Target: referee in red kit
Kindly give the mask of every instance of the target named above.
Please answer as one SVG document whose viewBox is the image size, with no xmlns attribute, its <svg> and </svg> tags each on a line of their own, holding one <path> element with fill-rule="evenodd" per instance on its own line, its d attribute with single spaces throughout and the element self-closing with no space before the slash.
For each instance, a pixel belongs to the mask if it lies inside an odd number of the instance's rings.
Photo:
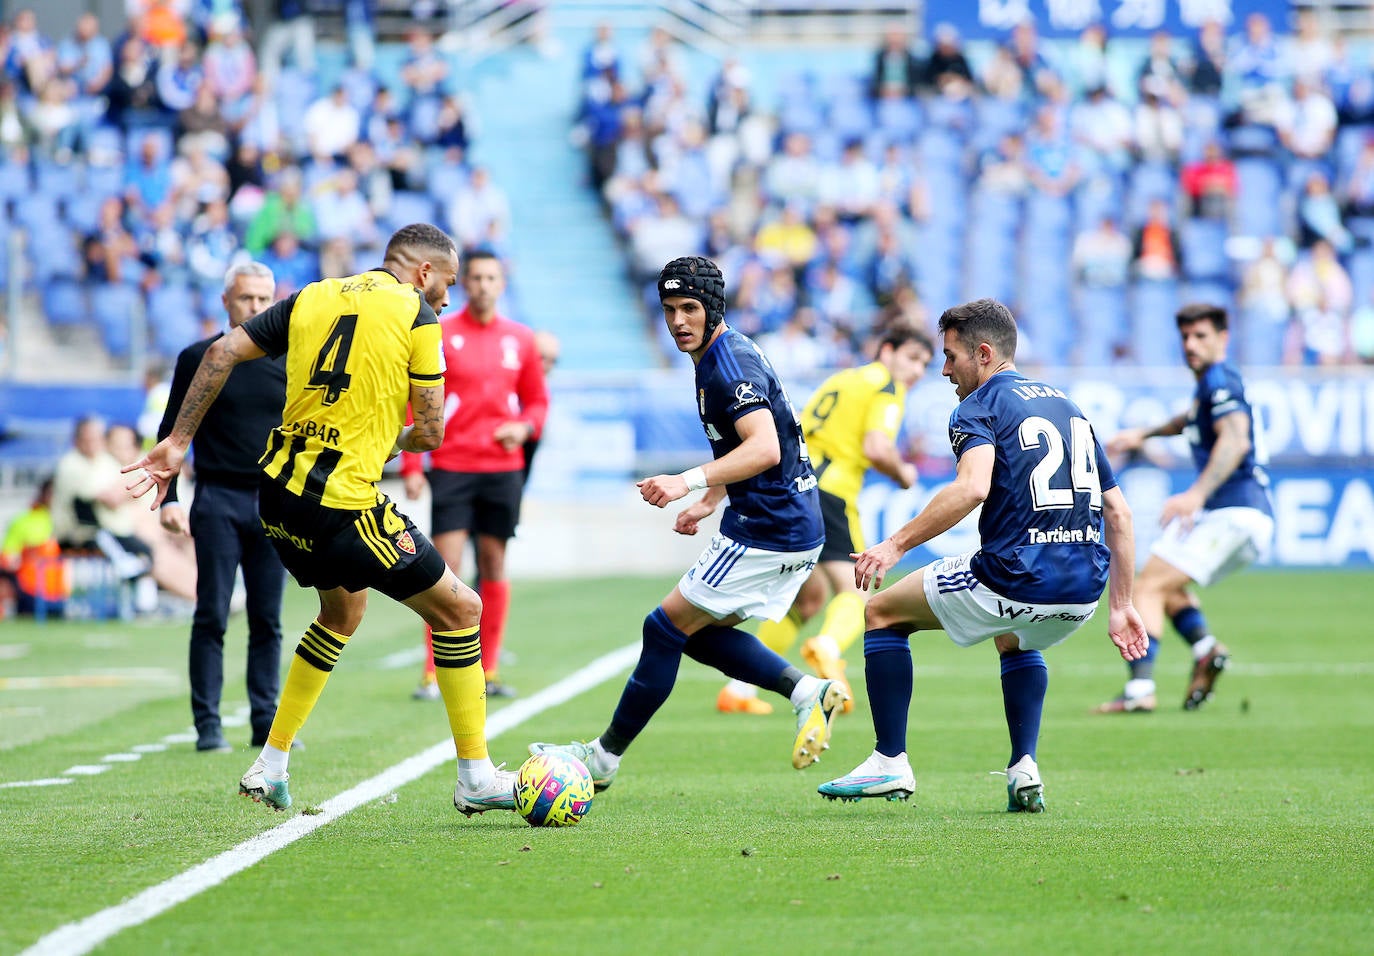
<svg viewBox="0 0 1374 956">
<path fill-rule="evenodd" d="M 460 277 L 468 303 L 458 314 L 440 319 L 445 361 L 445 431 L 442 445 L 430 454 L 430 468 L 426 474 L 420 455 L 403 454 L 401 470 L 408 499 L 419 498 L 428 479 L 431 492 L 431 539 L 450 567 L 459 575 L 469 537 L 475 538 L 481 612 L 482 661 L 488 696 L 514 696 L 513 689 L 499 681 L 498 666 L 510 598 L 505 568 L 506 547 L 518 524 L 525 473 L 524 443 L 541 435 L 548 406 L 546 379 L 531 328 L 497 314 L 497 305 L 506 286 L 502 262 L 489 251 L 466 253 Z M 438 698 L 429 632 L 424 677 L 414 696 L 419 699 Z"/>
</svg>

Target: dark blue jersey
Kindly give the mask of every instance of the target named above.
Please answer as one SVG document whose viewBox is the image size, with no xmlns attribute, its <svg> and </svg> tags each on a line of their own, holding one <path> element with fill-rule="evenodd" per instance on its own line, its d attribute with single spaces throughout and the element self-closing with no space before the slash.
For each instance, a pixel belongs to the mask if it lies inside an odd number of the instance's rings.
<svg viewBox="0 0 1374 956">
<path fill-rule="evenodd" d="M 996 452 L 991 484 L 979 521 L 981 547 L 970 564 L 977 579 L 1005 597 L 1029 603 L 1088 603 L 1098 601 L 1108 578 L 1109 552 L 1103 540 L 1102 493 L 1118 485 L 1112 470 L 1087 418 L 1061 390 L 1028 379 L 1016 371 L 999 372 L 960 403 L 950 417 L 950 440 L 957 458 L 978 445 L 991 444 Z"/>
<path fill-rule="evenodd" d="M 729 504 L 720 522 L 722 533 L 747 546 L 774 551 L 804 551 L 817 546 L 825 540 L 816 479 L 810 465 L 797 416 L 779 380 L 765 356 L 749 338 L 727 327 L 708 349 L 696 367 L 697 403 L 701 421 L 717 460 L 742 444 L 734 425 L 742 416 L 765 408 L 771 413 L 778 436 L 781 454 L 779 463 L 754 477 L 727 486 Z"/>
<path fill-rule="evenodd" d="M 1251 446 L 1245 457 L 1223 484 L 1213 492 L 1203 506 L 1208 509 L 1228 507 L 1251 507 L 1273 515 L 1268 493 L 1268 477 L 1256 452 L 1256 427 L 1253 412 L 1245 397 L 1243 384 L 1237 369 L 1228 362 L 1213 364 L 1199 377 L 1193 402 L 1189 410 L 1184 435 L 1189 442 L 1196 467 L 1201 472 L 1209 462 L 1217 440 L 1216 421 L 1224 416 L 1244 412 L 1250 420 L 1248 430 Z"/>
</svg>

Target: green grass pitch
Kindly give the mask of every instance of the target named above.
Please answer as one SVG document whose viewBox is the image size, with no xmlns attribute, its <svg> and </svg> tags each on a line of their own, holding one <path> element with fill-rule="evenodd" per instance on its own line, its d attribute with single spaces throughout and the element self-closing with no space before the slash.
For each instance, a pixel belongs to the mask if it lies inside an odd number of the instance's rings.
<svg viewBox="0 0 1374 956">
<path fill-rule="evenodd" d="M 100 953 L 336 952 L 787 953 L 817 952 L 1374 953 L 1374 644 L 1374 574 L 1253 571 L 1204 592 L 1205 610 L 1235 662 L 1203 711 L 1180 709 L 1189 666 L 1185 645 L 1170 634 L 1159 659 L 1160 710 L 1153 715 L 1090 716 L 1089 708 L 1119 691 L 1125 672 L 1098 619 L 1048 655 L 1051 682 L 1039 752 L 1049 812 L 1036 816 L 1004 813 L 1007 741 L 992 645 L 960 651 L 938 633 L 915 637 L 916 684 L 909 748 L 919 787 L 910 803 L 822 801 L 814 788 L 867 756 L 873 741 L 857 646 L 850 654 L 858 707 L 837 721 L 834 744 L 821 763 L 800 774 L 788 765 L 793 721 L 783 702 L 769 718 L 715 713 L 719 676 L 687 660 L 674 693 L 580 826 L 564 830 L 533 830 L 511 813 L 463 817 L 453 809 L 451 762 L 333 821 L 198 895 L 99 944 Z M 246 726 L 226 728 L 236 753 L 197 755 L 191 742 L 158 743 L 189 728 L 183 624 L 40 624 L 0 621 L 0 785 L 60 777 L 73 766 L 108 766 L 65 785 L 0 788 L 0 954 L 21 952 L 46 934 L 111 907 L 290 819 L 235 795 L 237 778 L 252 760 Z M 306 727 L 291 766 L 295 810 L 318 805 L 447 737 L 441 704 L 411 701 L 420 631 L 411 615 L 378 595 Z M 674 583 L 668 578 L 515 583 L 507 646 L 517 657 L 502 673 L 525 697 L 638 637 L 643 616 Z M 537 714 L 491 741 L 493 759 L 517 766 L 530 740 L 588 738 L 604 728 L 624 680 L 620 674 L 565 703 Z M 242 709 L 243 618 L 234 618 L 228 640 L 225 714 Z M 289 650 L 313 614 L 312 598 L 293 589 L 284 619 Z"/>
</svg>

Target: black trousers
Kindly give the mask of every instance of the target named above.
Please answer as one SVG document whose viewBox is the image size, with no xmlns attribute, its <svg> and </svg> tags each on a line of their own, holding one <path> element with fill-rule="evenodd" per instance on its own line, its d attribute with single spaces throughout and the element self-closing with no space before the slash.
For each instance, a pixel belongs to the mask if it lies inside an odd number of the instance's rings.
<svg viewBox="0 0 1374 956">
<path fill-rule="evenodd" d="M 285 571 L 258 518 L 257 488 L 240 488 L 204 483 L 198 485 L 189 517 L 198 566 L 197 597 L 189 644 L 189 670 L 192 712 L 197 732 L 202 734 L 219 728 L 223 670 L 224 640 L 237 567 L 242 567 L 247 599 L 248 640 L 246 678 L 253 742 L 264 742 L 275 714 L 280 684 L 281 612 Z"/>
</svg>

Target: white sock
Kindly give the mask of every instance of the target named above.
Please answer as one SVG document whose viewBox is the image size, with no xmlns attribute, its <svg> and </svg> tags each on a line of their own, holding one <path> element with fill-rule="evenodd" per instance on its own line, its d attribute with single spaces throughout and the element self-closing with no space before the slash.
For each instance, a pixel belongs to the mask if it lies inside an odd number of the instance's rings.
<svg viewBox="0 0 1374 956">
<path fill-rule="evenodd" d="M 752 698 L 757 697 L 757 687 L 749 683 L 738 680 L 732 679 L 725 689 L 737 697 L 744 698 Z"/>
<path fill-rule="evenodd" d="M 1217 641 L 1215 637 L 1209 634 L 1192 646 L 1192 652 L 1195 660 L 1201 660 L 1216 647 Z"/>
<path fill-rule="evenodd" d="M 1124 693 L 1127 698 L 1137 698 L 1156 693 L 1156 685 L 1154 679 L 1131 679 L 1126 682 Z"/>
<path fill-rule="evenodd" d="M 495 769 L 490 757 L 476 759 L 459 758 L 458 763 L 458 775 L 460 781 L 467 790 L 479 790 L 491 785 L 495 778 Z"/>
<path fill-rule="evenodd" d="M 613 754 L 606 750 L 599 737 L 592 741 L 590 745 L 594 762 L 603 770 L 608 772 L 617 769 L 621 759 L 620 755 Z"/>
<path fill-rule="evenodd" d="M 886 773 L 899 773 L 906 770 L 909 765 L 909 761 L 906 751 L 891 757 L 882 754 L 875 750 L 869 759 L 870 764 L 880 771 Z"/>
<path fill-rule="evenodd" d="M 266 776 L 275 780 L 286 778 L 289 752 L 278 749 L 269 743 L 263 746 L 260 757 L 266 767 Z"/>
<path fill-rule="evenodd" d="M 790 696 L 790 700 L 794 707 L 800 707 L 817 694 L 821 683 L 819 678 L 809 675 L 803 675 L 798 681 Z"/>
</svg>

